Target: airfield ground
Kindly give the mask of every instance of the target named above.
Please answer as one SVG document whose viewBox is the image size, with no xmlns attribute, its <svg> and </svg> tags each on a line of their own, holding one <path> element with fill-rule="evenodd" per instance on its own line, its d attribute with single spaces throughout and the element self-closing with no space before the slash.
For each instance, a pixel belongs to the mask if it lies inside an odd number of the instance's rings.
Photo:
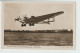
<svg viewBox="0 0 80 53">
<path fill-rule="evenodd" d="M 19 32 L 4 32 L 4 44 L 7 45 L 22 45 L 35 46 L 73 46 L 73 34 L 71 33 L 33 33 Z"/>
</svg>

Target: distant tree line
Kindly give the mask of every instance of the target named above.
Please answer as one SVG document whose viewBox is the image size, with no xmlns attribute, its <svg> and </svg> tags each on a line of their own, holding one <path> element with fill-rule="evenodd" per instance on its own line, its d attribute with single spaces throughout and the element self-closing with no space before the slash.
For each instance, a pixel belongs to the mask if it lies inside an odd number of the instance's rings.
<svg viewBox="0 0 80 53">
<path fill-rule="evenodd" d="M 35 31 L 27 30 L 4 30 L 4 32 L 21 32 L 34 33 L 73 33 L 73 32 L 72 28 L 71 30 L 66 29 L 62 29 L 60 30 L 33 30 Z"/>
</svg>

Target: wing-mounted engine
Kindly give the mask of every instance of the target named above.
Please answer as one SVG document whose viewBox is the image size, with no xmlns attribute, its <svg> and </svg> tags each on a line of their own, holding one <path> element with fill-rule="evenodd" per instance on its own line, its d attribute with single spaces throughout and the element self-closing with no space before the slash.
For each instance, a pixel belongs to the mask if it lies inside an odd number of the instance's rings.
<svg viewBox="0 0 80 53">
<path fill-rule="evenodd" d="M 54 22 L 55 21 L 55 17 L 53 18 L 48 19 L 48 22 Z"/>
<path fill-rule="evenodd" d="M 27 20 L 28 18 L 28 16 L 27 18 L 25 14 L 24 19 Z"/>
<path fill-rule="evenodd" d="M 39 24 L 50 24 L 50 22 L 54 22 L 55 20 L 55 18 L 51 18 L 47 19 L 43 21 L 39 22 Z"/>
</svg>

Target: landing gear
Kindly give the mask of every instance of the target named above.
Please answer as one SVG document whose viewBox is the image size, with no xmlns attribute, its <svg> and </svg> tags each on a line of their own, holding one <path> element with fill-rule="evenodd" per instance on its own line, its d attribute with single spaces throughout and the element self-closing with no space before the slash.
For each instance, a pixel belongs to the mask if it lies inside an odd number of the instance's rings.
<svg viewBox="0 0 80 53">
<path fill-rule="evenodd" d="M 29 26 L 34 26 L 34 23 L 30 23 Z"/>
<path fill-rule="evenodd" d="M 22 26 L 26 26 L 26 24 L 22 24 L 21 26 L 24 27 Z"/>
</svg>

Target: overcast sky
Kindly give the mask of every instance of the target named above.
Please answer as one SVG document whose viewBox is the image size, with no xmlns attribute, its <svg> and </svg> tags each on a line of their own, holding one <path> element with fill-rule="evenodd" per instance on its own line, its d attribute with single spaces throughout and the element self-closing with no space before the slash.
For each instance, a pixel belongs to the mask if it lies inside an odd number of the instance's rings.
<svg viewBox="0 0 80 53">
<path fill-rule="evenodd" d="M 75 14 L 75 3 L 73 2 L 24 2 L 26 3 L 22 2 L 23 3 L 15 2 L 17 3 L 13 2 L 15 3 L 9 3 L 11 2 L 7 3 L 8 2 L 4 3 L 4 12 L 3 10 L 4 14 L 3 12 L 4 16 L 4 29 L 19 30 L 44 30 L 42 29 L 46 30 L 59 29 L 73 29 Z M 39 16 L 52 13 L 56 12 L 60 12 L 58 11 L 64 11 L 64 14 L 62 14 L 58 16 L 55 17 L 55 22 L 50 23 L 50 25 L 48 24 L 35 24 L 35 26 L 31 26 L 31 28 L 28 23 L 26 26 L 27 27 L 21 27 L 21 23 L 19 22 L 15 22 L 15 20 L 14 19 L 18 17 L 19 15 L 22 19 L 24 16 L 25 15 L 30 18 L 32 16 Z"/>
</svg>

